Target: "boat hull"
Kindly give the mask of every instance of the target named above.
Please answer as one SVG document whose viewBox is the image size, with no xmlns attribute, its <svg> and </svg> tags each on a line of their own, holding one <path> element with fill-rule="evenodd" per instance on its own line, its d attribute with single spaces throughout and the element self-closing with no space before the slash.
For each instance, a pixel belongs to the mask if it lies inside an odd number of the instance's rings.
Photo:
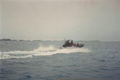
<svg viewBox="0 0 120 80">
<path fill-rule="evenodd" d="M 85 45 L 83 44 L 79 44 L 79 45 L 68 46 L 62 45 L 64 46 L 59 48 L 61 49 L 66 48 L 81 48 Z"/>
</svg>

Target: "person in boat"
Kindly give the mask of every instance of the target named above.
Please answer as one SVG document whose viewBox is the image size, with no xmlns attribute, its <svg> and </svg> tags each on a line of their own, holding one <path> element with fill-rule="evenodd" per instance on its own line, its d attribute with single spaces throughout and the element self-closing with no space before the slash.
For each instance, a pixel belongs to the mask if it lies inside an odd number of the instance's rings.
<svg viewBox="0 0 120 80">
<path fill-rule="evenodd" d="M 73 46 L 73 41 L 72 39 L 70 44 L 68 39 L 66 42 L 66 46 L 70 46 L 69 47 Z"/>
<path fill-rule="evenodd" d="M 67 44 L 65 45 L 69 46 L 70 45 L 69 40 L 67 40 Z"/>
<path fill-rule="evenodd" d="M 71 46 L 73 46 L 73 40 L 71 40 Z"/>
<path fill-rule="evenodd" d="M 79 46 L 79 43 L 77 43 L 77 46 Z"/>
<path fill-rule="evenodd" d="M 70 44 L 68 39 L 63 46 L 64 47 L 68 47 Z"/>
</svg>

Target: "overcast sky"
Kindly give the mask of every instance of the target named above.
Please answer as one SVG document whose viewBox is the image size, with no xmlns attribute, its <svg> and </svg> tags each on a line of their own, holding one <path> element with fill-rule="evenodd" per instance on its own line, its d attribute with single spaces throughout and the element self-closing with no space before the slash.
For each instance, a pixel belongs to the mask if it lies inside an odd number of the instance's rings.
<svg viewBox="0 0 120 80">
<path fill-rule="evenodd" d="M 91 40 L 95 40 L 114 41 L 120 41 L 120 0 L 1 0 L 1 18 L 0 37 L 2 38 L 21 39 L 63 39 L 64 37 L 67 39 Z"/>
</svg>

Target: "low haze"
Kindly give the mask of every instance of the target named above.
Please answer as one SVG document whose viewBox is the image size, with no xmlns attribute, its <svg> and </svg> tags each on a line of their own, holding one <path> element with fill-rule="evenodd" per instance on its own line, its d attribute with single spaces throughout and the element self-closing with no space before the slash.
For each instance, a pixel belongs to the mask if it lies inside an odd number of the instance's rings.
<svg viewBox="0 0 120 80">
<path fill-rule="evenodd" d="M 120 41 L 120 36 L 119 38 L 120 30 L 120 1 L 118 0 L 64 0 L 53 0 L 44 0 L 46 1 L 38 0 L 29 0 L 31 1 L 25 0 L 1 0 L 1 19 L 0 38 L 22 39 L 64 39 L 64 37 L 67 39 L 92 40 L 111 41 Z"/>
</svg>

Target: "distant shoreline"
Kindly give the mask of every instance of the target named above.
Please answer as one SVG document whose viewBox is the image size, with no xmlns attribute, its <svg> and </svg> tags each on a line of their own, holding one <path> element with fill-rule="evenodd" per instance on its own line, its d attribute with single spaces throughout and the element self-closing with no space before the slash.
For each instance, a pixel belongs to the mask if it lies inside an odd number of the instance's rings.
<svg viewBox="0 0 120 80">
<path fill-rule="evenodd" d="M 18 40 L 6 39 L 0 39 L 0 41 L 42 41 L 40 40 Z"/>
<path fill-rule="evenodd" d="M 43 39 L 39 40 L 41 39 L 35 40 L 31 40 L 27 39 L 23 40 L 25 39 L 17 39 L 19 40 L 6 38 L 4 39 L 0 39 L 0 41 L 65 41 L 61 39 L 52 39 L 54 40 L 48 39 Z M 77 41 L 88 42 L 120 42 L 120 41 L 106 41 L 94 40 L 74 40 L 73 38 L 73 41 Z M 69 39 L 68 38 L 68 40 L 69 40 Z"/>
<path fill-rule="evenodd" d="M 0 39 L 0 41 L 64 41 L 60 39 L 61 40 L 53 40 L 55 39 L 51 40 L 25 40 L 19 39 L 21 40 L 15 40 L 14 38 L 14 40 L 7 38 L 9 39 Z M 75 41 L 90 41 L 101 42 L 99 40 L 72 40 Z"/>
</svg>

